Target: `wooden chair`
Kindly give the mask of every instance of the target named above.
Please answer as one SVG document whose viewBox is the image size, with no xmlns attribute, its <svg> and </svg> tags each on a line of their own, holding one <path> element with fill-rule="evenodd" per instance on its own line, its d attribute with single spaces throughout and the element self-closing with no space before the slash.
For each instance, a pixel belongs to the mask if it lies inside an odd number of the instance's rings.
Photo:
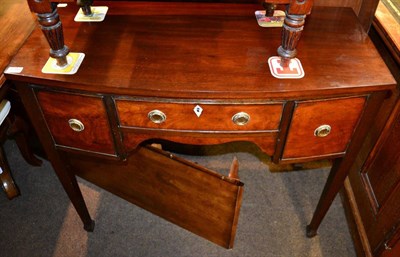
<svg viewBox="0 0 400 257">
<path fill-rule="evenodd" d="M 42 161 L 36 158 L 33 154 L 28 144 L 28 133 L 29 131 L 27 123 L 20 117 L 14 114 L 11 110 L 11 102 L 3 98 L 7 90 L 6 84 L 3 84 L 0 90 L 0 99 L 3 99 L 0 104 L 0 181 L 3 189 L 10 200 L 19 195 L 19 191 L 12 177 L 9 165 L 3 147 L 4 142 L 11 137 L 15 139 L 18 147 L 22 155 L 26 161 L 30 164 L 34 166 L 41 166 Z"/>
</svg>

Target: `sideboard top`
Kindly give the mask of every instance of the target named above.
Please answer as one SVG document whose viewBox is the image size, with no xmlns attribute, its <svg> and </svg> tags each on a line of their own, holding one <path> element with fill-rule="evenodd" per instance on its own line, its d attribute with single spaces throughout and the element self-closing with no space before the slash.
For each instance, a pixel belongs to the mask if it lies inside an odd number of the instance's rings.
<svg viewBox="0 0 400 257">
<path fill-rule="evenodd" d="M 79 7 L 71 3 L 67 8 L 58 8 L 63 25 L 65 42 L 72 52 L 83 52 L 86 56 L 76 75 L 57 75 L 43 74 L 41 70 L 49 56 L 49 46 L 40 29 L 36 29 L 9 65 L 24 68 L 20 74 L 7 74 L 7 78 L 19 81 L 95 92 L 165 97 L 197 98 L 265 98 L 292 97 L 297 95 L 340 94 L 390 89 L 395 83 L 386 66 L 350 8 L 337 8 L 315 7 L 312 13 L 306 20 L 306 25 L 298 46 L 298 57 L 301 61 L 306 75 L 301 79 L 275 79 L 270 73 L 267 62 L 268 58 L 277 54 L 276 50 L 281 41 L 281 28 L 259 28 L 253 12 L 262 9 L 260 5 L 244 4 L 168 3 L 112 2 L 95 2 L 96 5 L 108 5 L 109 9 L 104 22 L 76 23 L 73 19 Z"/>
</svg>

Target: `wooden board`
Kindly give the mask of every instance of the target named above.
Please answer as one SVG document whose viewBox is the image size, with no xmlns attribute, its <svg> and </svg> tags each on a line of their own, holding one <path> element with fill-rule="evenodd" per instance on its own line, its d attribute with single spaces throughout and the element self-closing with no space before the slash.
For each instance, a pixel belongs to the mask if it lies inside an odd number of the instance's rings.
<svg viewBox="0 0 400 257">
<path fill-rule="evenodd" d="M 242 184 L 239 180 L 225 176 L 184 160 L 164 151 L 150 147 L 139 147 L 125 162 L 121 162 L 116 166 L 115 162 L 106 163 L 99 161 L 97 166 L 93 164 L 93 160 L 85 157 L 75 157 L 71 154 L 68 154 L 72 168 L 77 175 L 161 217 L 177 225 L 226 248 L 232 248 L 234 240 L 242 196 Z"/>
</svg>

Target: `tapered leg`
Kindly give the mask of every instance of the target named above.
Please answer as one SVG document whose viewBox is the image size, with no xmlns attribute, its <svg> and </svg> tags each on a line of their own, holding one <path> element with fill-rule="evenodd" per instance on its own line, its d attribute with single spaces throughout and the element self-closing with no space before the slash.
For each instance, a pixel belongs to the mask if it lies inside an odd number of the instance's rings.
<svg viewBox="0 0 400 257">
<path fill-rule="evenodd" d="M 57 152 L 51 135 L 46 125 L 43 125 L 46 123 L 40 110 L 40 108 L 37 103 L 34 91 L 23 84 L 16 83 L 17 89 L 28 115 L 30 118 L 36 131 L 40 141 L 52 166 L 71 202 L 75 208 L 84 225 L 84 229 L 88 231 L 93 231 L 94 227 L 94 222 L 90 216 L 75 176 L 69 169 L 68 163 L 64 160 L 62 158 L 61 154 Z"/>
<path fill-rule="evenodd" d="M 334 160 L 332 167 L 328 178 L 318 204 L 314 213 L 314 215 L 310 223 L 306 229 L 306 233 L 307 237 L 314 237 L 317 233 L 318 228 L 330 207 L 337 194 L 342 187 L 349 171 L 340 168 L 341 164 L 344 160 L 342 158 Z"/>
<path fill-rule="evenodd" d="M 374 117 L 376 116 L 381 105 L 386 95 L 386 92 L 380 92 L 369 95 L 364 112 L 359 124 L 353 135 L 351 142 L 344 157 L 342 158 L 335 159 L 328 178 L 313 217 L 306 229 L 306 233 L 308 237 L 316 236 L 318 228 L 339 191 L 343 186 L 345 180 L 351 169 L 359 151 L 363 145 L 363 143 L 374 121 Z"/>
</svg>

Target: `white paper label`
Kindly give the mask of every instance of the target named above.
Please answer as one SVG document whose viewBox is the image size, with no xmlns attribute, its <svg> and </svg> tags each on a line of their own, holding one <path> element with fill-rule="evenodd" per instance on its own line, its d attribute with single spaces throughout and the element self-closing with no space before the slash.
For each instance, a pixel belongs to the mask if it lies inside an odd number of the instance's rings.
<svg viewBox="0 0 400 257">
<path fill-rule="evenodd" d="M 21 73 L 23 69 L 23 67 L 8 67 L 5 71 L 5 73 Z"/>
</svg>

